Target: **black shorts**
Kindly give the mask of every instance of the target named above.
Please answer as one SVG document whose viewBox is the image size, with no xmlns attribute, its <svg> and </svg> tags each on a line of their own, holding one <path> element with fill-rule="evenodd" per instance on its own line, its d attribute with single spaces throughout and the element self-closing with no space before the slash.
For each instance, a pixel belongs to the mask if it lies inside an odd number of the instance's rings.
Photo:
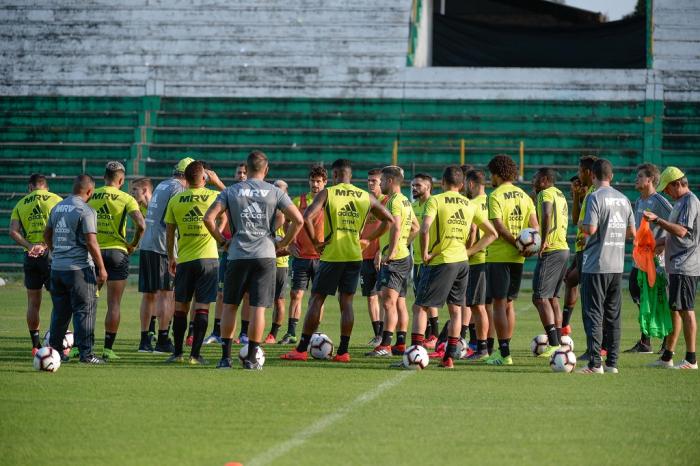
<svg viewBox="0 0 700 466">
<path fill-rule="evenodd" d="M 422 268 L 422 264 L 415 264 L 414 262 L 413 269 L 413 274 L 412 281 L 413 287 L 414 297 L 417 296 L 417 291 L 420 280 L 420 275 Z"/>
<path fill-rule="evenodd" d="M 109 281 L 126 280 L 129 274 L 129 255 L 121 249 L 103 249 L 101 252 L 102 259 L 107 272 Z"/>
<path fill-rule="evenodd" d="M 315 259 L 293 258 L 291 261 L 292 274 L 291 283 L 291 290 L 307 290 L 309 282 L 312 282 L 319 266 L 319 259 Z"/>
<path fill-rule="evenodd" d="M 139 280 L 138 291 L 142 293 L 154 293 L 161 290 L 170 291 L 173 289 L 173 278 L 170 274 L 168 268 L 168 260 L 167 256 L 151 251 L 141 250 L 139 264 Z"/>
<path fill-rule="evenodd" d="M 698 276 L 689 276 L 677 274 L 669 274 L 669 305 L 672 311 L 681 311 L 694 310 L 695 297 L 697 288 Z"/>
<path fill-rule="evenodd" d="M 288 267 L 276 267 L 275 293 L 274 300 L 283 299 L 284 298 L 283 294 L 287 280 L 288 271 Z"/>
<path fill-rule="evenodd" d="M 361 264 L 360 281 L 362 296 L 372 296 L 377 294 L 377 290 L 376 285 L 379 273 L 376 269 L 373 259 L 363 259 Z"/>
<path fill-rule="evenodd" d="M 445 303 L 456 305 L 464 305 L 469 273 L 469 266 L 467 261 L 462 262 L 423 266 L 416 300 L 416 304 L 422 307 L 442 307 Z"/>
<path fill-rule="evenodd" d="M 482 305 L 486 304 L 486 293 L 487 283 L 486 266 L 485 262 L 480 264 L 470 265 L 468 279 L 465 305 L 470 306 Z"/>
<path fill-rule="evenodd" d="M 548 299 L 558 297 L 562 282 L 565 276 L 567 263 L 569 254 L 569 250 L 556 250 L 544 254 L 538 258 L 535 269 L 533 279 L 533 292 L 532 297 L 535 299 Z"/>
<path fill-rule="evenodd" d="M 487 273 L 488 277 L 487 284 L 487 295 L 493 299 L 502 299 L 515 300 L 518 296 L 520 288 L 522 275 L 523 263 L 494 263 L 487 263 Z"/>
<path fill-rule="evenodd" d="M 323 295 L 335 295 L 337 291 L 343 294 L 355 294 L 360 278 L 360 272 L 362 265 L 362 261 L 338 262 L 329 262 L 321 260 L 319 264 L 318 270 L 315 276 L 311 292 Z"/>
<path fill-rule="evenodd" d="M 228 253 L 224 249 L 220 255 L 218 269 L 218 291 L 221 292 L 223 291 L 225 276 L 228 260 Z"/>
<path fill-rule="evenodd" d="M 248 293 L 250 306 L 267 308 L 272 306 L 274 300 L 277 268 L 275 258 L 264 258 L 260 259 L 241 259 L 229 260 L 227 266 L 224 287 L 224 303 L 239 306 L 245 294 Z"/>
<path fill-rule="evenodd" d="M 23 267 L 24 275 L 24 285 L 29 290 L 41 290 L 43 286 L 48 290 L 50 289 L 51 261 L 48 252 L 39 257 L 30 257 L 27 252 L 24 255 Z"/>
<path fill-rule="evenodd" d="M 381 288 L 388 288 L 398 291 L 400 297 L 405 297 L 407 292 L 408 279 L 412 268 L 412 258 L 410 255 L 405 258 L 398 260 L 394 260 L 389 262 L 380 269 L 376 287 L 377 291 L 381 290 Z"/>
<path fill-rule="evenodd" d="M 175 279 L 175 302 L 185 303 L 191 301 L 193 297 L 196 303 L 210 303 L 216 301 L 217 285 L 218 259 L 197 259 L 177 264 Z"/>
</svg>

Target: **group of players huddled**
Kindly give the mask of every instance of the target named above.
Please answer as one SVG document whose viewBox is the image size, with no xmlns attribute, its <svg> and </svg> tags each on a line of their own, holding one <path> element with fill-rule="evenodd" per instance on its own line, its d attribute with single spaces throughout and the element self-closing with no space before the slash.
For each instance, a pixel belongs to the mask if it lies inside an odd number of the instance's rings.
<svg viewBox="0 0 700 466">
<path fill-rule="evenodd" d="M 340 342 L 332 361 L 350 362 L 349 344 L 354 324 L 353 299 L 359 284 L 367 303 L 374 334 L 367 357 L 402 355 L 408 345 L 424 345 L 443 368 L 453 368 L 456 358 L 494 366 L 513 365 L 510 343 L 516 324 L 514 302 L 518 295 L 526 255 L 537 255 L 532 296 L 549 343 L 540 356 L 547 359 L 560 347 L 561 337 L 571 333 L 570 321 L 580 287 L 583 322 L 587 338 L 584 374 L 616 373 L 620 340 L 621 284 L 626 242 L 633 239 L 643 217 L 652 225 L 658 257 L 669 275 L 668 298 L 672 311 L 673 331 L 664 341 L 656 366 L 696 370 L 694 299 L 700 268 L 700 204 L 682 171 L 670 166 L 662 173 L 652 164 L 639 165 L 635 186 L 641 195 L 634 204 L 611 186 L 612 164 L 590 155 L 580 158 L 578 175 L 570 180 L 573 199 L 571 213 L 565 195 L 556 186 L 556 171 L 540 167 L 532 180 L 532 195 L 515 185 L 517 166 L 507 155 L 495 155 L 487 165 L 493 190 L 486 195 L 487 174 L 470 166 L 446 166 L 440 180 L 441 193 L 432 194 L 434 177 L 419 172 L 410 180 L 413 202 L 403 195 L 404 170 L 396 165 L 368 171 L 368 191 L 352 185 L 351 161 L 340 158 L 331 165 L 332 186 L 327 187 L 328 174 L 321 165 L 312 166 L 308 175 L 309 191 L 291 200 L 284 181 L 266 182 L 269 166 L 266 154 L 254 150 L 236 171 L 236 182 L 227 188 L 205 162 L 184 157 L 175 167 L 172 177 L 153 187 L 149 178 L 130 181 L 130 195 L 121 190 L 126 178 L 126 169 L 119 161 L 106 164 L 104 186 L 96 189 L 92 176 L 82 174 L 75 179 L 72 194 L 64 200 L 49 191 L 46 177 L 34 173 L 29 180 L 29 194 L 20 200 L 11 215 L 10 236 L 25 249 L 24 268 L 28 300 L 27 320 L 34 353 L 42 346 L 39 330 L 39 311 L 43 286 L 50 291 L 53 303 L 49 345 L 60 350 L 72 318 L 76 343 L 69 355 L 61 351 L 62 358 L 78 357 L 82 363 L 99 364 L 120 358 L 113 349 L 120 321 L 120 304 L 129 272 L 129 255 L 140 248 L 139 279 L 141 330 L 140 352 L 169 353 L 168 363 L 184 362 L 184 344 L 190 345 L 189 364 L 206 364 L 200 353 L 203 344 L 219 343 L 223 352 L 217 368 L 231 368 L 233 343 L 248 345 L 244 369 L 261 370 L 257 357 L 260 344 L 297 344 L 282 360 L 306 361 L 311 338 L 323 317 L 325 298 L 337 294 L 340 307 Z M 93 351 L 97 298 L 105 282 L 107 301 L 104 346 L 101 359 Z M 524 252 L 515 242 L 525 227 L 542 232 L 539 251 Z M 673 365 L 673 350 L 683 329 L 687 353 L 681 364 Z M 570 263 L 567 236 L 570 213 L 577 226 L 575 253 Z M 284 292 L 291 267 L 288 329 L 278 341 L 286 309 Z M 409 311 L 405 296 L 412 280 L 415 297 L 409 343 Z M 650 337 L 644 334 L 630 352 L 652 353 Z M 301 316 L 303 294 L 312 285 L 300 337 L 295 328 Z M 640 298 L 636 269 L 631 270 L 629 289 L 638 305 Z M 213 332 L 206 338 L 210 304 L 216 302 Z M 446 304 L 450 320 L 440 329 L 437 311 Z M 273 308 L 273 324 L 265 337 L 265 309 Z M 234 339 L 238 310 L 242 304 L 240 334 Z M 133 238 L 127 239 L 127 218 L 134 226 Z M 674 200 L 674 207 L 656 191 L 656 187 Z M 564 308 L 559 303 L 561 284 L 565 285 Z"/>
</svg>

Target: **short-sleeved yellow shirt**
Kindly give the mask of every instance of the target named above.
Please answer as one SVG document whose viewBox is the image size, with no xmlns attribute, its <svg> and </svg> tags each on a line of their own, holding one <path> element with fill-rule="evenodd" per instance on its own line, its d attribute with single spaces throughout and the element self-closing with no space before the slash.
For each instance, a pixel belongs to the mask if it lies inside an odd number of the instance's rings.
<svg viewBox="0 0 700 466">
<path fill-rule="evenodd" d="M 105 186 L 95 190 L 88 203 L 97 212 L 97 240 L 101 249 L 119 249 L 127 252 L 126 227 L 129 214 L 135 211 L 140 210 L 137 201 L 130 195 L 112 186 Z"/>
<path fill-rule="evenodd" d="M 168 203 L 165 216 L 165 223 L 176 225 L 178 232 L 177 248 L 178 252 L 178 263 L 183 263 L 199 259 L 219 259 L 216 240 L 211 235 L 204 225 L 203 220 L 204 214 L 218 196 L 219 192 L 204 188 L 194 188 L 182 192 L 172 197 Z"/>
<path fill-rule="evenodd" d="M 535 213 L 534 203 L 528 194 L 520 188 L 510 183 L 503 183 L 491 192 L 488 197 L 489 219 L 500 219 L 508 231 L 515 237 L 519 235 L 521 230 L 529 226 L 530 216 Z M 519 254 L 517 248 L 509 243 L 504 239 L 500 237 L 488 246 L 487 262 L 502 263 L 524 263 L 525 258 Z"/>
</svg>

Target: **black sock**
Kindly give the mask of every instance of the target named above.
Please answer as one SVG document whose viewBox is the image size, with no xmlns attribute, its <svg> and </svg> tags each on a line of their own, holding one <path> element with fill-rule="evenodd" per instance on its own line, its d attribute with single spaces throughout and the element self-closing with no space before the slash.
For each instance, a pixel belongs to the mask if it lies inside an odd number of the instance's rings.
<svg viewBox="0 0 700 466">
<path fill-rule="evenodd" d="M 685 359 L 688 363 L 692 364 L 696 364 L 696 353 L 694 352 L 686 352 L 686 356 Z"/>
<path fill-rule="evenodd" d="M 551 346 L 557 346 L 559 345 L 559 341 L 557 335 L 556 329 L 554 325 L 548 325 L 544 327 L 544 328 L 548 338 L 548 344 Z"/>
<path fill-rule="evenodd" d="M 305 352 L 308 350 L 309 342 L 310 344 L 311 335 L 302 333 L 302 335 L 297 346 L 297 351 L 300 352 Z"/>
<path fill-rule="evenodd" d="M 426 326 L 425 332 L 424 334 L 424 338 L 428 338 L 432 335 L 431 324 L 430 320 L 428 319 Z"/>
<path fill-rule="evenodd" d="M 430 317 L 429 320 L 431 328 L 431 334 L 430 336 L 438 337 L 439 321 L 439 317 Z"/>
<path fill-rule="evenodd" d="M 469 344 L 472 345 L 476 344 L 477 339 L 476 332 L 476 324 L 472 323 L 470 324 L 469 325 Z"/>
<path fill-rule="evenodd" d="M 486 341 L 487 341 L 487 350 L 490 355 L 493 352 L 494 348 L 494 342 L 495 344 L 494 338 L 488 337 Z"/>
<path fill-rule="evenodd" d="M 437 337 L 437 342 L 438 344 L 444 342 L 446 342 L 448 338 L 448 329 L 450 324 L 450 320 L 447 320 L 444 325 L 442 329 Z"/>
<path fill-rule="evenodd" d="M 672 360 L 674 354 L 673 352 L 666 349 L 665 349 L 663 355 L 662 353 L 661 360 L 667 362 L 668 362 Z"/>
<path fill-rule="evenodd" d="M 148 333 L 155 334 L 156 317 L 155 316 L 151 316 L 150 322 L 149 324 Z"/>
<path fill-rule="evenodd" d="M 341 340 L 337 352 L 338 355 L 342 355 L 348 352 L 349 343 L 350 339 L 350 336 L 342 336 L 341 334 Z"/>
<path fill-rule="evenodd" d="M 445 351 L 443 358 L 443 362 L 449 358 L 453 358 L 455 356 L 457 345 L 459 341 L 459 337 L 448 337 L 447 343 Z"/>
<path fill-rule="evenodd" d="M 183 351 L 183 342 L 187 326 L 187 312 L 182 312 L 180 313 L 176 312 L 173 317 L 173 333 L 175 350 L 174 355 L 182 355 Z"/>
<path fill-rule="evenodd" d="M 460 334 L 460 338 L 465 339 L 466 339 L 467 331 L 469 330 L 469 326 L 467 325 L 462 325 L 461 327 Z"/>
<path fill-rule="evenodd" d="M 29 330 L 30 338 L 31 336 L 32 344 L 33 348 L 41 348 L 40 334 L 40 330 Z"/>
<path fill-rule="evenodd" d="M 193 335 L 193 342 L 191 352 L 191 356 L 195 357 L 199 357 L 201 348 L 206 332 L 208 324 L 208 309 L 199 309 L 195 311 Z"/>
<path fill-rule="evenodd" d="M 288 321 L 288 328 L 287 333 L 292 336 L 296 336 L 296 328 L 298 321 L 298 319 L 294 318 L 289 318 Z"/>
<path fill-rule="evenodd" d="M 381 333 L 381 327 L 382 321 L 376 320 L 378 321 L 372 321 L 372 327 L 374 334 L 375 337 L 379 336 Z"/>
<path fill-rule="evenodd" d="M 241 322 L 241 326 L 240 335 L 247 335 L 249 325 L 249 321 L 245 320 L 242 320 Z"/>
<path fill-rule="evenodd" d="M 158 333 L 157 341 L 157 345 L 163 345 L 167 344 L 168 340 L 168 330 L 159 330 Z"/>
<path fill-rule="evenodd" d="M 222 358 L 225 359 L 231 359 L 232 342 L 232 338 L 222 338 Z"/>
<path fill-rule="evenodd" d="M 256 359 L 257 349 L 260 345 L 260 343 L 249 340 L 248 347 L 248 353 L 247 360 L 252 363 L 256 363 Z"/>
<path fill-rule="evenodd" d="M 384 322 L 382 321 L 380 321 L 379 332 L 378 334 L 382 334 L 382 333 L 384 329 Z"/>
<path fill-rule="evenodd" d="M 194 328 L 194 322 L 193 320 L 189 322 L 187 333 L 187 337 L 188 339 L 191 335 L 192 336 Z"/>
<path fill-rule="evenodd" d="M 501 356 L 505 358 L 506 357 L 510 356 L 510 350 L 509 345 L 510 339 L 500 339 L 498 340 L 499 344 L 499 350 L 501 354 Z"/>
<path fill-rule="evenodd" d="M 141 343 L 147 343 L 149 340 L 149 331 L 141 331 Z"/>
<path fill-rule="evenodd" d="M 383 346 L 390 346 L 393 336 L 393 332 L 387 331 L 383 331 L 382 335 L 382 339 L 380 345 Z"/>
<path fill-rule="evenodd" d="M 105 332 L 104 347 L 104 349 L 112 349 L 117 334 L 115 331 L 114 333 L 110 332 Z"/>
<path fill-rule="evenodd" d="M 221 335 L 220 324 L 221 326 L 221 319 L 217 318 L 215 318 L 214 325 L 212 333 L 212 335 L 219 336 Z"/>
<path fill-rule="evenodd" d="M 562 328 L 558 327 L 557 329 L 556 327 L 557 338 L 558 336 L 558 340 L 561 344 L 562 332 Z"/>
<path fill-rule="evenodd" d="M 400 331 L 396 333 L 397 337 L 396 341 L 396 345 L 405 345 L 406 341 L 407 332 L 403 331 Z"/>
<path fill-rule="evenodd" d="M 487 351 L 487 341 L 485 340 L 477 340 L 477 352 L 482 353 Z"/>
<path fill-rule="evenodd" d="M 571 316 L 574 309 L 565 307 L 563 310 L 562 317 L 562 327 L 565 327 L 569 325 Z"/>
<path fill-rule="evenodd" d="M 640 338 L 640 342 L 644 345 L 649 346 L 651 345 L 651 340 L 649 336 L 642 333 Z"/>
<path fill-rule="evenodd" d="M 272 323 L 271 327 L 270 334 L 276 338 L 280 327 L 280 325 L 275 323 Z"/>
</svg>

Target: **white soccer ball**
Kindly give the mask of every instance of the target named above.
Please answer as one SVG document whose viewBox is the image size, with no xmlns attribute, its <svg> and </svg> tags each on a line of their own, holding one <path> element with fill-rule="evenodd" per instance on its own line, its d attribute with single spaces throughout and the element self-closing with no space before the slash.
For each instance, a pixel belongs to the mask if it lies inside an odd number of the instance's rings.
<svg viewBox="0 0 700 466">
<path fill-rule="evenodd" d="M 417 370 L 421 370 L 428 366 L 429 362 L 429 357 L 427 352 L 425 348 L 421 345 L 412 345 L 407 348 L 404 353 L 403 358 L 403 363 L 405 367 L 410 369 Z"/>
<path fill-rule="evenodd" d="M 53 372 L 57 371 L 61 364 L 61 359 L 59 353 L 54 349 L 48 346 L 39 349 L 34 356 L 33 365 L 34 369 L 42 371 Z"/>
<path fill-rule="evenodd" d="M 550 360 L 550 366 L 553 372 L 564 372 L 569 373 L 573 371 L 576 366 L 576 357 L 574 352 L 570 350 L 566 349 L 560 349 L 555 352 L 552 356 Z"/>
<path fill-rule="evenodd" d="M 570 351 L 574 351 L 575 348 L 573 339 L 569 336 L 565 335 L 561 337 L 560 342 L 560 346 L 561 344 L 562 348 L 567 346 Z"/>
<path fill-rule="evenodd" d="M 309 348 L 311 356 L 315 359 L 329 359 L 333 356 L 334 346 L 332 340 L 325 334 L 317 332 L 312 335 L 310 341 Z"/>
<path fill-rule="evenodd" d="M 264 350 L 259 345 L 256 350 L 256 354 L 255 356 L 256 362 L 262 366 L 264 365 L 266 360 Z M 248 358 L 248 345 L 243 345 L 239 353 L 239 359 L 243 367 L 244 361 Z"/>
<path fill-rule="evenodd" d="M 457 345 L 457 354 L 459 359 L 462 359 L 466 357 L 468 348 L 468 343 L 464 338 L 460 338 L 460 339 Z"/>
<path fill-rule="evenodd" d="M 538 252 L 541 244 L 541 238 L 539 233 L 537 230 L 530 228 L 524 228 L 520 233 L 516 239 L 516 246 L 521 253 L 535 254 L 534 253 Z"/>
<path fill-rule="evenodd" d="M 63 340 L 63 352 L 67 355 L 70 351 L 74 344 L 74 334 L 69 330 L 67 330 Z M 43 344 L 45 347 L 50 346 L 50 331 L 47 330 L 44 336 L 44 340 Z"/>
<path fill-rule="evenodd" d="M 534 356 L 538 356 L 543 353 L 548 345 L 548 338 L 546 334 L 541 334 L 534 337 L 531 342 L 531 351 Z"/>
</svg>

